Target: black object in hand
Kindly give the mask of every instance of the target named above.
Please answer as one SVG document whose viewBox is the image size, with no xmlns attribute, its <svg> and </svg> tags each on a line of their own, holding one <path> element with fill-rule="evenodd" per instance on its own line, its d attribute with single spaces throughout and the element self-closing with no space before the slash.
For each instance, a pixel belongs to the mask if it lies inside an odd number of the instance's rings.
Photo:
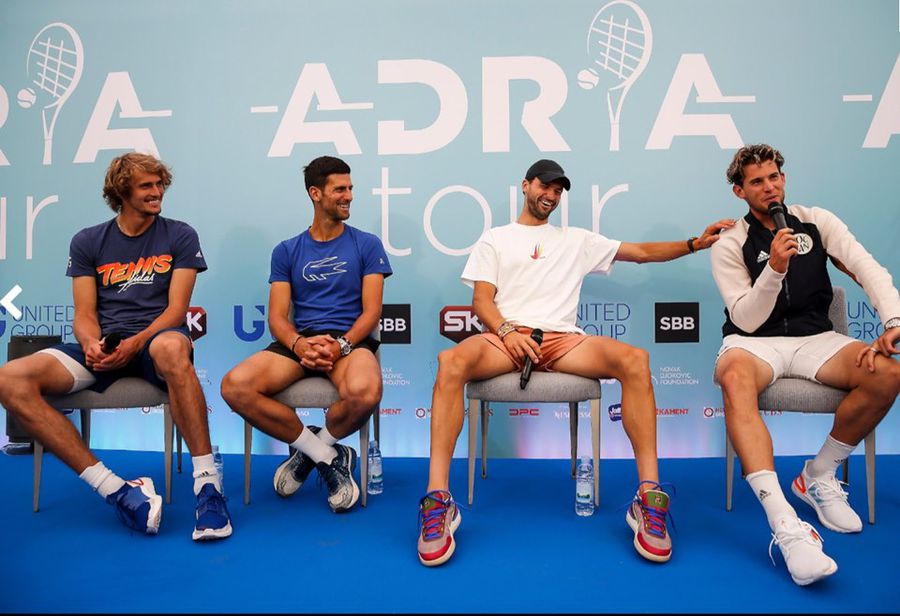
<svg viewBox="0 0 900 616">
<path fill-rule="evenodd" d="M 533 367 L 533 363 L 530 356 L 526 356 L 520 380 L 520 388 L 525 389 L 529 381 Z M 531 334 L 531 338 L 539 345 L 542 343 L 543 337 L 543 331 L 540 329 L 534 329 Z"/>
<path fill-rule="evenodd" d="M 101 342 L 101 349 L 103 353 L 108 354 L 112 353 L 119 345 L 122 339 L 121 333 L 113 332 L 106 335 Z"/>
<path fill-rule="evenodd" d="M 774 202 L 769 204 L 768 209 L 769 214 L 775 223 L 776 227 L 776 231 L 787 227 L 785 216 L 785 207 L 782 203 Z"/>
</svg>

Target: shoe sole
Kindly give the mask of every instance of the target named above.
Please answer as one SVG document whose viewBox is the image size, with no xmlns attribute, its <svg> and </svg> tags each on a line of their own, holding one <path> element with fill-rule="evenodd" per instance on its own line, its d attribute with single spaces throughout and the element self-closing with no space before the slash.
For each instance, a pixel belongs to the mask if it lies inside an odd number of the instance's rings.
<svg viewBox="0 0 900 616">
<path fill-rule="evenodd" d="M 229 521 L 226 526 L 218 529 L 211 529 L 209 528 L 201 530 L 195 529 L 192 534 L 192 539 L 195 541 L 205 541 L 221 539 L 231 536 L 233 530 Z"/>
<path fill-rule="evenodd" d="M 277 467 L 273 477 L 273 486 L 276 493 L 283 498 L 288 498 L 297 492 L 302 486 L 302 484 L 297 485 L 297 487 L 292 490 L 284 490 L 279 488 L 279 477 L 283 474 L 290 474 L 288 468 L 295 455 L 301 455 L 298 453 L 292 455 Z"/>
<path fill-rule="evenodd" d="M 812 507 L 816 513 L 818 519 L 821 524 L 827 528 L 833 531 L 846 534 L 858 533 L 862 531 L 862 525 L 857 529 L 849 529 L 840 527 L 828 521 L 822 512 L 817 502 L 797 485 L 798 478 L 791 483 L 791 489 L 795 496 Z"/>
<path fill-rule="evenodd" d="M 799 579 L 791 575 L 792 579 L 797 585 L 804 586 L 809 585 L 831 575 L 837 571 L 838 567 L 835 561 L 829 557 L 830 563 L 829 569 L 821 574 L 807 579 Z"/>
<path fill-rule="evenodd" d="M 162 497 L 156 494 L 152 479 L 148 477 L 142 477 L 140 486 L 141 492 L 148 498 L 150 506 L 147 523 L 146 534 L 154 535 L 158 533 L 161 521 L 162 507 Z"/>
<path fill-rule="evenodd" d="M 671 558 L 672 550 L 670 549 L 667 555 L 660 555 L 654 554 L 646 550 L 641 544 L 638 537 L 638 532 L 639 526 L 637 520 L 632 518 L 629 510 L 626 514 L 626 522 L 633 532 L 634 534 L 633 545 L 639 554 L 646 559 L 655 562 L 662 563 L 666 562 Z"/>
<path fill-rule="evenodd" d="M 334 508 L 329 501 L 329 503 L 334 513 L 344 513 L 350 510 L 358 501 L 360 494 L 360 490 L 354 478 L 353 474 L 355 469 L 357 457 L 356 451 L 348 447 L 349 451 L 352 452 L 348 466 L 349 473 L 348 474 L 349 479 L 352 486 L 352 495 L 351 502 L 345 507 Z"/>
<path fill-rule="evenodd" d="M 424 560 L 420 552 L 419 555 L 420 564 L 430 567 L 438 566 L 444 564 L 454 554 L 456 544 L 454 535 L 461 522 L 461 515 L 457 507 L 457 514 L 450 524 L 450 545 L 446 553 L 438 559 L 428 560 Z"/>
</svg>

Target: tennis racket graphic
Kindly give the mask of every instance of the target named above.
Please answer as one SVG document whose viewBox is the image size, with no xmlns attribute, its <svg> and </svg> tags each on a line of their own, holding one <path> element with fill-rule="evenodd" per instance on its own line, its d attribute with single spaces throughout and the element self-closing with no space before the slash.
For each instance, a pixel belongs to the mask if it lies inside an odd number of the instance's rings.
<svg viewBox="0 0 900 616">
<path fill-rule="evenodd" d="M 648 64 L 652 51 L 652 29 L 645 13 L 637 4 L 629 0 L 613 0 L 601 8 L 595 16 L 588 30 L 587 51 L 593 65 L 578 72 L 579 85 L 586 90 L 592 89 L 599 84 L 601 72 L 610 73 L 616 81 L 607 89 L 607 103 L 611 129 L 609 151 L 619 151 L 619 119 L 623 102 L 629 90 Z"/>
<path fill-rule="evenodd" d="M 18 92 L 19 105 L 26 108 L 39 101 L 42 105 L 42 118 L 44 142 L 43 165 L 49 165 L 52 161 L 52 142 L 55 125 L 61 108 L 77 86 L 82 74 L 84 54 L 81 40 L 77 32 L 66 23 L 56 22 L 48 25 L 39 31 L 31 43 L 26 60 L 26 74 L 33 85 Z"/>
</svg>

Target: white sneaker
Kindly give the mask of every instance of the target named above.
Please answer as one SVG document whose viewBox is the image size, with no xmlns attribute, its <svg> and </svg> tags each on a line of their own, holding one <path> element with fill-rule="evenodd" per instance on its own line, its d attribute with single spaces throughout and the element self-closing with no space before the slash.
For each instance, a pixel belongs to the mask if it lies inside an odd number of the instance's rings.
<svg viewBox="0 0 900 616">
<path fill-rule="evenodd" d="M 791 489 L 796 496 L 813 507 L 821 524 L 831 530 L 844 533 L 853 533 L 862 531 L 862 522 L 860 518 L 848 503 L 848 494 L 842 489 L 841 484 L 834 475 L 824 477 L 812 478 L 807 471 L 808 467 L 811 460 L 807 460 L 800 474 L 792 483 Z"/>
<path fill-rule="evenodd" d="M 777 520 L 769 549 L 770 560 L 775 564 L 772 554 L 772 546 L 777 544 L 780 549 L 789 572 L 794 582 L 802 586 L 808 585 L 836 572 L 838 568 L 836 562 L 824 553 L 822 547 L 823 541 L 820 536 L 812 526 L 796 517 L 786 516 Z"/>
</svg>

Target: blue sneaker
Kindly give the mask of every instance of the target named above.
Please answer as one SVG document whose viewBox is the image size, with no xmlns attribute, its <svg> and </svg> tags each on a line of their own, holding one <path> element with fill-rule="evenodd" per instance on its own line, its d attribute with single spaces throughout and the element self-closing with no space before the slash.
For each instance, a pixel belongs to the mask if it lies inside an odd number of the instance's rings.
<svg viewBox="0 0 900 616">
<path fill-rule="evenodd" d="M 141 477 L 134 480 L 127 481 L 119 490 L 107 496 L 106 501 L 115 507 L 117 515 L 124 524 L 133 530 L 149 534 L 157 534 L 161 520 L 162 504 L 162 498 L 155 493 L 153 481 L 148 477 Z"/>
<path fill-rule="evenodd" d="M 206 483 L 202 487 L 198 496 L 198 503 L 196 511 L 197 521 L 192 536 L 193 540 L 211 540 L 225 538 L 232 534 L 232 529 L 229 512 L 225 503 L 225 499 L 212 483 Z"/>
</svg>

